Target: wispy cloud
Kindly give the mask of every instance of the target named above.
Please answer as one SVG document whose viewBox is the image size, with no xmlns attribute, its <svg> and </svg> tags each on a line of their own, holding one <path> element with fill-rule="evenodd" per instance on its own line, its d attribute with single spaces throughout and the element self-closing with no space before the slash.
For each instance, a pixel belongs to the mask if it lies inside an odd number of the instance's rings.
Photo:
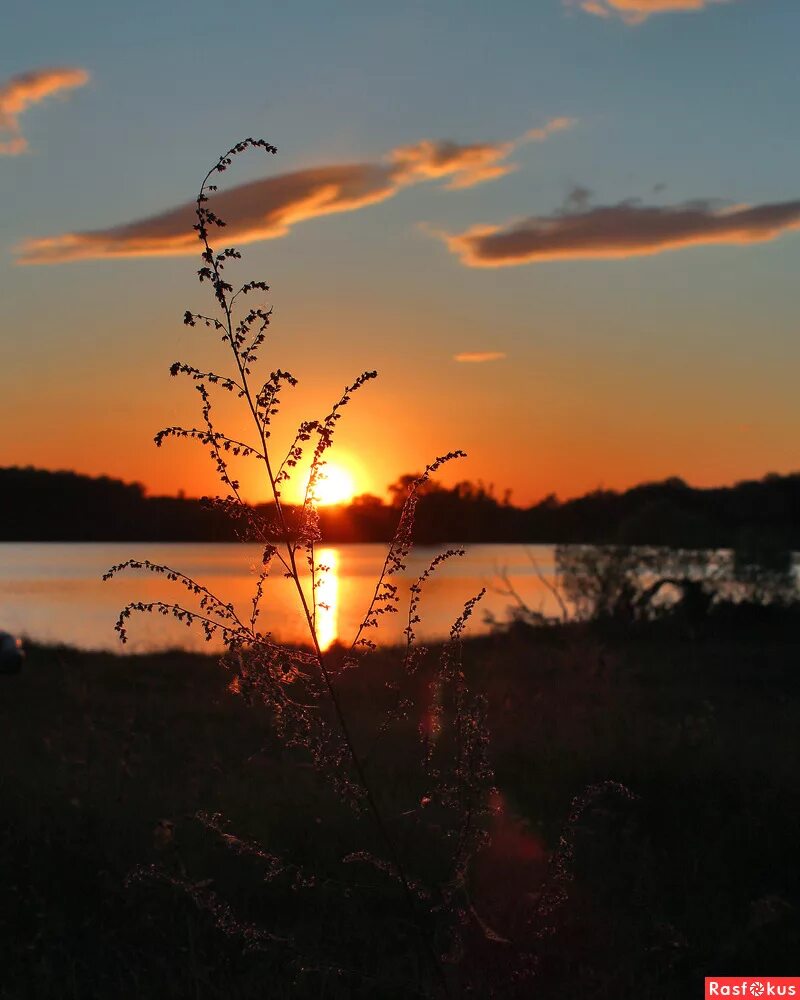
<svg viewBox="0 0 800 1000">
<path fill-rule="evenodd" d="M 573 128 L 577 123 L 577 119 L 570 117 L 562 116 L 550 119 L 544 126 L 530 129 L 517 141 L 517 145 L 529 142 L 545 141 L 550 135 Z"/>
<path fill-rule="evenodd" d="M 787 231 L 800 228 L 800 200 L 751 206 L 720 207 L 719 202 L 701 201 L 667 207 L 643 205 L 633 202 L 544 216 L 533 216 L 507 226 L 479 226 L 460 234 L 438 234 L 466 265 L 474 267 L 503 267 L 551 260 L 623 258 L 654 254 L 686 247 L 713 244 L 749 244 L 771 240 Z"/>
<path fill-rule="evenodd" d="M 465 188 L 499 177 L 515 168 L 506 160 L 514 149 L 533 140 L 530 133 L 518 139 L 499 143 L 459 144 L 451 141 L 426 141 L 392 150 L 381 162 L 312 167 L 233 187 L 214 196 L 214 212 L 226 221 L 225 241 L 242 244 L 285 236 L 296 223 L 325 215 L 351 211 L 389 199 L 405 187 L 431 180 L 445 181 L 445 188 Z M 101 230 L 72 232 L 26 241 L 19 249 L 19 262 L 26 264 L 46 264 L 94 258 L 177 255 L 196 252 L 197 246 L 195 206 L 194 200 L 157 215 Z M 571 126 L 572 119 L 555 119 L 536 132 L 538 139 Z"/>
<path fill-rule="evenodd" d="M 675 12 L 698 12 L 714 4 L 729 2 L 729 0 L 565 0 L 569 6 L 578 6 L 585 12 L 602 17 L 616 16 L 629 24 L 638 24 L 655 14 Z"/>
<path fill-rule="evenodd" d="M 495 352 L 487 351 L 485 352 L 467 352 L 454 355 L 453 358 L 456 362 L 467 363 L 482 363 L 506 359 L 507 356 L 505 352 Z"/>
<path fill-rule="evenodd" d="M 42 101 L 47 98 L 85 85 L 89 79 L 88 71 L 80 68 L 56 67 L 27 72 L 11 77 L 0 88 L 0 155 L 19 155 L 28 150 L 28 143 L 21 131 L 19 118 L 29 107 Z"/>
<path fill-rule="evenodd" d="M 399 165 L 399 176 L 410 182 L 443 178 L 449 178 L 446 188 L 452 190 L 466 188 L 507 175 L 517 169 L 516 164 L 506 162 L 511 153 L 524 145 L 545 140 L 556 133 L 575 127 L 576 119 L 562 116 L 551 119 L 542 126 L 531 129 L 516 139 L 501 143 L 481 143 L 462 145 L 446 141 L 437 142 L 426 140 L 414 145 L 397 149 L 390 154 L 392 160 Z"/>
<path fill-rule="evenodd" d="M 460 145 L 452 142 L 424 140 L 414 145 L 400 148 L 389 154 L 396 166 L 394 173 L 398 181 L 405 183 L 448 178 L 447 189 L 466 188 L 504 176 L 516 169 L 516 165 L 504 162 L 516 146 L 516 142 L 489 144 Z"/>
</svg>

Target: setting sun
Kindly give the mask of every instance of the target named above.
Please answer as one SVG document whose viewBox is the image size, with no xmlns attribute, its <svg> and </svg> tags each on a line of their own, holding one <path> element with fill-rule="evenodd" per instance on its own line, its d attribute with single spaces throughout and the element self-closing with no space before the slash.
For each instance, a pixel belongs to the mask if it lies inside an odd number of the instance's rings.
<svg viewBox="0 0 800 1000">
<path fill-rule="evenodd" d="M 317 504 L 324 506 L 336 505 L 349 502 L 354 497 L 355 489 L 353 477 L 348 471 L 338 465 L 328 464 L 324 468 L 316 485 Z"/>
</svg>

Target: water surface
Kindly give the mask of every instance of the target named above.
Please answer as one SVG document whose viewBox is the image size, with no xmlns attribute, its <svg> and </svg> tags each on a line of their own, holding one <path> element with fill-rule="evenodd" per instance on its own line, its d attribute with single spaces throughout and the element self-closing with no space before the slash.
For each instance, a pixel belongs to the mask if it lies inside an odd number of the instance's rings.
<svg viewBox="0 0 800 1000">
<path fill-rule="evenodd" d="M 111 565 L 132 558 L 166 564 L 205 585 L 221 599 L 233 602 L 241 618 L 249 617 L 261 549 L 257 544 L 122 543 L 0 543 L 0 627 L 40 642 L 63 643 L 86 649 L 120 650 L 114 626 L 119 610 L 130 601 L 179 601 L 194 609 L 191 595 L 179 585 L 141 571 L 129 572 L 104 583 L 101 576 Z M 502 593 L 504 572 L 522 599 L 532 608 L 554 614 L 558 611 L 541 577 L 553 577 L 553 546 L 469 545 L 465 556 L 442 565 L 427 585 L 421 602 L 419 636 L 431 640 L 445 637 L 466 601 L 485 586 L 488 592 L 473 616 L 468 635 L 487 631 L 486 613 L 504 618 L 514 598 Z M 330 567 L 318 591 L 319 602 L 328 605 L 319 612 L 319 632 L 325 647 L 337 640 L 350 644 L 369 603 L 387 550 L 383 544 L 329 546 L 318 550 L 318 560 Z M 285 642 L 307 642 L 307 632 L 292 583 L 281 577 L 277 565 L 265 588 L 259 627 Z M 151 651 L 176 647 L 188 650 L 209 649 L 199 628 L 190 628 L 158 615 L 136 615 L 130 619 L 128 651 Z M 439 550 L 435 548 L 418 548 L 411 555 L 407 572 L 400 579 L 401 595 L 400 614 L 383 617 L 380 630 L 370 630 L 369 637 L 383 645 L 400 642 L 406 622 L 408 588 Z"/>
</svg>

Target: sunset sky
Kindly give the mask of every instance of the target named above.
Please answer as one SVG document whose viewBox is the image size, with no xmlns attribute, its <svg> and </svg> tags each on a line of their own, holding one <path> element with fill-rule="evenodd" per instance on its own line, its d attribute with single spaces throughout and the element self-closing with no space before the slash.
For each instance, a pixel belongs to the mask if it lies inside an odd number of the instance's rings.
<svg viewBox="0 0 800 1000">
<path fill-rule="evenodd" d="M 211 311 L 208 288 L 199 286 L 189 201 L 220 152 L 249 134 L 276 144 L 276 157 L 249 151 L 221 180 L 218 210 L 230 223 L 222 244 L 245 248 L 236 277 L 269 281 L 274 315 L 265 367 L 289 369 L 301 380 L 283 414 L 287 436 L 299 419 L 320 416 L 360 370 L 379 369 L 348 410 L 333 459 L 352 477 L 357 491 L 383 494 L 388 483 L 456 447 L 470 456 L 442 480 L 481 479 L 526 505 L 553 491 L 563 497 L 677 475 L 698 486 L 798 470 L 800 337 L 799 3 L 795 0 L 461 0 L 246 2 L 30 3 L 6 11 L 0 49 L 1 332 L 0 465 L 31 465 L 141 481 L 153 493 L 213 491 L 214 468 L 197 445 L 151 442 L 160 426 L 195 423 L 195 392 L 167 372 L 175 359 L 212 367 L 223 357 L 213 338 L 182 326 L 183 310 Z M 254 475 L 242 474 L 246 495 L 266 496 Z M 230 411 L 232 437 L 245 433 L 243 418 Z"/>
</svg>

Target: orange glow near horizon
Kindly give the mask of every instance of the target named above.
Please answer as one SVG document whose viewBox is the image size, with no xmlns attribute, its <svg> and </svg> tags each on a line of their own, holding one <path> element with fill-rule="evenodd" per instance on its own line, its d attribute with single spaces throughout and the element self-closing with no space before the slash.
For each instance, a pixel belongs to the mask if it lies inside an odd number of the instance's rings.
<svg viewBox="0 0 800 1000">
<path fill-rule="evenodd" d="M 389 501 L 387 486 L 403 475 L 419 473 L 432 455 L 463 446 L 468 459 L 450 464 L 436 474 L 436 482 L 448 488 L 461 480 L 492 482 L 499 497 L 510 487 L 514 506 L 528 507 L 552 492 L 562 500 L 600 488 L 620 490 L 677 475 L 695 487 L 711 487 L 798 469 L 787 428 L 793 426 L 784 399 L 792 383 L 788 364 L 772 395 L 760 402 L 757 418 L 741 406 L 727 414 L 725 393 L 745 387 L 734 364 L 719 383 L 719 415 L 704 414 L 711 371 L 701 365 L 696 372 L 669 371 L 657 380 L 640 378 L 627 364 L 609 370 L 603 380 L 592 382 L 589 375 L 602 361 L 594 352 L 584 362 L 571 361 L 570 375 L 539 380 L 520 405 L 519 396 L 526 384 L 523 366 L 453 365 L 455 383 L 438 388 L 424 380 L 416 384 L 424 404 L 404 410 L 404 399 L 392 383 L 355 401 L 332 449 L 328 473 L 341 468 L 350 478 L 349 490 L 324 492 L 323 506 L 368 493 Z M 192 425 L 192 401 L 175 389 L 165 398 L 157 375 L 139 404 L 118 411 L 119 399 L 135 399 L 135 370 L 129 370 L 113 385 L 78 375 L 72 388 L 53 384 L 54 374 L 42 382 L 65 416 L 54 425 L 45 407 L 25 418 L 25 435 L 7 436 L 0 464 L 62 470 L 141 483 L 150 496 L 215 496 L 226 492 L 202 446 L 170 441 L 158 450 L 152 443 L 152 430 L 170 423 Z M 301 399 L 289 401 L 282 418 L 288 427 L 296 426 L 303 414 L 322 412 L 346 375 L 336 375 Z M 271 502 L 269 484 L 260 463 L 239 458 L 232 467 L 246 501 L 257 504 Z M 491 396 L 495 424 L 482 427 L 460 401 L 502 370 L 502 387 Z M 21 381 L 4 397 L 1 408 L 10 426 L 28 406 L 29 388 Z M 308 476 L 308 461 L 297 466 L 281 491 L 286 504 L 301 504 Z M 234 437 L 245 439 L 248 426 L 233 406 L 221 416 Z M 686 405 L 680 413 L 670 408 L 681 377 Z M 402 429 L 386 441 L 384 429 L 402 414 Z M 301 370 L 300 360 L 289 356 L 287 367 Z M 101 422 L 91 415 L 99 411 L 109 416 Z M 274 449 L 282 455 L 283 440 Z"/>
</svg>

